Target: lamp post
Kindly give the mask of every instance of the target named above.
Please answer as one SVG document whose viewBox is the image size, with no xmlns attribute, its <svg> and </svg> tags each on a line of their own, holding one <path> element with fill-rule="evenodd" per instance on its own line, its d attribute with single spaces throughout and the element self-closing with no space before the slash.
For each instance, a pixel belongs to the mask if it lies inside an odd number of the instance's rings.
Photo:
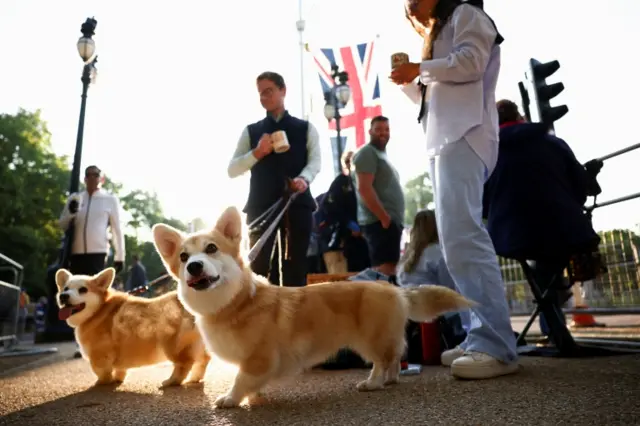
<svg viewBox="0 0 640 426">
<path fill-rule="evenodd" d="M 82 153 L 83 135 L 87 93 L 90 83 L 95 80 L 97 56 L 95 56 L 95 43 L 92 37 L 98 22 L 93 18 L 88 18 L 81 26 L 82 37 L 78 40 L 77 45 L 78 52 L 84 63 L 83 71 L 81 79 L 83 86 L 78 130 L 69 190 L 70 194 L 77 193 L 79 189 L 80 171 Z M 73 218 L 65 231 L 62 244 L 58 258 L 54 264 L 49 266 L 47 273 L 47 285 L 49 292 L 46 326 L 42 336 L 36 336 L 37 341 L 49 341 L 72 340 L 74 335 L 73 330 L 65 322 L 58 319 L 58 310 L 56 297 L 57 287 L 55 280 L 56 271 L 61 268 L 68 268 L 71 254 L 71 247 L 75 232 L 75 224 Z"/>
<path fill-rule="evenodd" d="M 351 92 L 350 88 L 347 83 L 348 81 L 348 75 L 346 71 L 340 71 L 337 65 L 333 64 L 331 68 L 331 74 L 334 84 L 329 90 L 324 93 L 325 99 L 324 114 L 329 123 L 334 118 L 336 123 L 337 143 L 337 147 L 336 151 L 337 157 L 337 165 L 334 161 L 334 166 L 338 175 L 342 173 L 341 168 L 342 146 L 340 120 L 341 118 L 340 109 L 345 107 L 350 98 Z"/>
<path fill-rule="evenodd" d="M 97 72 L 95 65 L 97 62 L 97 57 L 95 54 L 95 43 L 92 37 L 95 33 L 97 22 L 93 17 L 87 19 L 81 26 L 82 37 L 78 40 L 77 45 L 78 52 L 84 63 L 83 71 L 81 79 L 83 85 L 81 99 L 81 104 L 77 135 L 70 186 L 70 193 L 78 192 L 79 188 L 80 174 L 80 169 L 82 154 L 85 113 L 86 107 L 87 94 L 89 86 L 95 80 Z"/>
</svg>

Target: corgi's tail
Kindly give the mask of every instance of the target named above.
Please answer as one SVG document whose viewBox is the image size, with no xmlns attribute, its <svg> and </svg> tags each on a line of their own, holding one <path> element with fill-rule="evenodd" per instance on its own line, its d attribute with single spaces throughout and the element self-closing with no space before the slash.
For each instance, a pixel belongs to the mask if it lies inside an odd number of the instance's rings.
<svg viewBox="0 0 640 426">
<path fill-rule="evenodd" d="M 418 287 L 412 287 L 404 288 L 403 290 L 409 303 L 409 319 L 416 322 L 425 322 L 432 321 L 440 315 L 449 312 L 462 310 L 470 308 L 476 305 L 476 303 L 465 298 L 458 293 L 448 288 L 437 285 L 423 285 Z"/>
</svg>

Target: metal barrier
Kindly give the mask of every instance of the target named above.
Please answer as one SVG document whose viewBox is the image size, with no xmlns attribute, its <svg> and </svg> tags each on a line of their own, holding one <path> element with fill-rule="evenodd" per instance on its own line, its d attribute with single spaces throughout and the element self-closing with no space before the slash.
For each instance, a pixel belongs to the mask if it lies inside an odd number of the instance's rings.
<svg viewBox="0 0 640 426">
<path fill-rule="evenodd" d="M 18 343 L 19 337 L 20 298 L 23 275 L 23 266 L 10 258 L 0 253 L 0 271 L 8 271 L 12 273 L 13 278 L 11 283 L 0 280 L 0 340 L 4 350 L 11 348 L 14 344 Z"/>
<path fill-rule="evenodd" d="M 0 357 L 6 357 L 32 355 L 58 352 L 57 348 L 53 347 L 35 348 L 36 347 L 20 348 L 19 346 L 21 335 L 26 324 L 26 315 L 24 319 L 25 323 L 21 323 L 20 312 L 20 297 L 22 289 L 22 283 L 24 276 L 24 270 L 23 266 L 0 252 L 0 271 L 10 271 L 13 275 L 13 282 L 10 283 L 0 280 L 0 343 L 2 347 L 0 350 Z"/>
<path fill-rule="evenodd" d="M 640 236 L 631 231 L 612 230 L 599 233 L 601 240 L 599 249 L 603 256 L 607 271 L 590 283 L 582 283 L 589 286 L 592 293 L 588 298 L 592 307 L 581 309 L 562 309 L 567 314 L 620 315 L 633 315 L 640 314 L 640 257 L 636 246 L 640 241 Z M 533 297 L 530 291 L 528 283 L 520 266 L 515 260 L 499 258 L 502 274 L 506 287 L 509 306 L 512 315 L 529 315 L 535 307 Z M 640 192 L 598 203 L 595 196 L 592 205 L 584 208 L 589 216 L 595 209 L 612 205 L 635 199 L 640 198 Z M 639 143 L 601 157 L 597 160 L 605 161 L 640 148 Z"/>
</svg>

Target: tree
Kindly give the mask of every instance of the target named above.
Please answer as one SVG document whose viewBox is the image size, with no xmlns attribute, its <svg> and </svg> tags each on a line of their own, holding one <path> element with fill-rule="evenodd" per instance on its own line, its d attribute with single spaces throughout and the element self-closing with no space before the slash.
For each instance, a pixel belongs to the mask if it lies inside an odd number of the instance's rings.
<svg viewBox="0 0 640 426">
<path fill-rule="evenodd" d="M 57 156 L 52 150 L 50 133 L 40 115 L 40 111 L 31 112 L 21 109 L 15 114 L 0 114 L 0 253 L 21 264 L 24 268 L 23 286 L 33 298 L 47 294 L 46 281 L 47 268 L 58 256 L 63 233 L 58 224 L 59 216 L 68 197 L 67 191 L 70 175 L 69 164 L 66 156 Z M 135 230 L 149 227 L 158 222 L 167 223 L 186 232 L 187 226 L 178 219 L 165 217 L 156 194 L 138 189 L 132 190 L 124 194 L 123 185 L 106 178 L 103 187 L 121 198 L 123 208 L 132 217 L 127 225 Z M 125 247 L 127 254 L 126 264 L 131 264 L 131 255 L 138 254 L 146 266 L 150 280 L 167 273 L 151 242 L 138 241 L 137 235 L 125 235 Z M 0 271 L 0 279 L 11 282 L 13 277 L 6 271 Z M 120 279 L 126 278 L 124 271 Z"/>
<path fill-rule="evenodd" d="M 433 200 L 433 192 L 431 182 L 426 172 L 406 182 L 404 190 L 405 204 L 405 224 L 413 224 L 414 218 L 418 211 L 426 208 Z"/>
<path fill-rule="evenodd" d="M 157 253 L 152 242 L 139 240 L 137 234 L 139 230 L 144 229 L 149 230 L 155 223 L 164 223 L 182 231 L 187 231 L 187 225 L 178 219 L 165 217 L 156 193 L 139 190 L 133 190 L 125 195 L 121 194 L 122 186 L 109 181 L 108 187 L 120 198 L 123 210 L 129 213 L 132 218 L 127 224 L 137 235 L 125 235 L 126 265 L 132 265 L 132 255 L 138 255 L 140 262 L 145 266 L 148 279 L 152 280 L 167 273 L 160 257 Z M 128 272 L 128 268 L 119 274 L 119 278 L 126 282 Z"/>
<path fill-rule="evenodd" d="M 45 280 L 47 265 L 57 255 L 63 233 L 57 223 L 60 212 L 66 200 L 65 189 L 68 185 L 70 175 L 67 158 L 53 153 L 50 140 L 51 136 L 44 121 L 40 118 L 40 110 L 31 113 L 20 108 L 16 115 L 0 113 L 0 252 L 24 266 L 23 286 L 35 297 L 45 294 Z"/>
</svg>

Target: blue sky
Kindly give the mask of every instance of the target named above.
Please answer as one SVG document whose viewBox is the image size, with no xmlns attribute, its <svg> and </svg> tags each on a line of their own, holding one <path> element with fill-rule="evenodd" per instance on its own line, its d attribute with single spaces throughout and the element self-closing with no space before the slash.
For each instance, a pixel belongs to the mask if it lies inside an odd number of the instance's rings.
<svg viewBox="0 0 640 426">
<path fill-rule="evenodd" d="M 157 191 L 167 213 L 186 220 L 198 216 L 211 220 L 228 204 L 243 205 L 247 179 L 228 180 L 225 170 L 243 126 L 263 116 L 254 84 L 255 75 L 268 69 L 283 73 L 288 83 L 288 107 L 294 115 L 300 112 L 299 48 L 295 22 L 298 18 L 298 2 L 293 0 L 214 2 L 187 0 L 179 2 L 68 0 L 63 3 L 40 0 L 3 0 L 0 5 L 0 54 L 4 63 L 0 80 L 0 111 L 13 113 L 20 107 L 42 110 L 52 132 L 55 152 L 72 156 L 76 137 L 80 98 L 82 65 L 75 47 L 81 24 L 90 15 L 99 20 L 95 38 L 99 59 L 97 84 L 90 89 L 87 113 L 83 166 L 96 162 L 113 178 L 130 187 Z M 498 95 L 518 100 L 517 82 L 522 79 L 530 56 L 543 61 L 558 59 L 562 67 L 553 78 L 563 81 L 566 88 L 556 101 L 567 104 L 571 112 L 556 124 L 557 135 L 566 139 L 582 162 L 636 143 L 634 99 L 640 96 L 636 69 L 625 64 L 633 40 L 639 40 L 640 3 L 627 0 L 608 0 L 605 7 L 581 7 L 585 2 L 542 0 L 485 0 L 485 9 L 491 14 L 505 38 Z M 387 80 L 390 53 L 404 50 L 417 60 L 420 42 L 404 20 L 401 1 L 374 5 L 363 0 L 303 1 L 303 14 L 308 25 L 304 40 L 315 46 L 330 47 L 365 42 L 381 35 L 374 58 L 381 75 L 383 112 L 392 119 L 392 140 L 388 151 L 405 181 L 424 171 L 427 162 L 414 108 Z M 640 191 L 637 175 L 639 151 L 607 162 L 601 176 L 602 200 Z M 306 91 L 313 101 L 311 118 L 324 139 L 324 170 L 311 188 L 318 195 L 331 181 L 330 149 L 315 69 L 307 56 L 305 63 Z M 595 228 L 630 227 L 639 223 L 640 202 L 634 201 L 596 211 Z"/>
</svg>

